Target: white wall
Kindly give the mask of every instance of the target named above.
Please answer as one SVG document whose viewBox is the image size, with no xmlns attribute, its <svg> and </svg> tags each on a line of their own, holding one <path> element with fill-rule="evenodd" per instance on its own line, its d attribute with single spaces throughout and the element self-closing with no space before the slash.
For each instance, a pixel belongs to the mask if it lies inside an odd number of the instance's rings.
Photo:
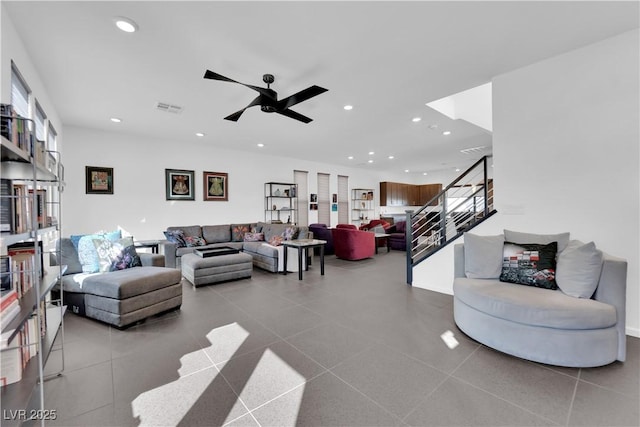
<svg viewBox="0 0 640 427">
<path fill-rule="evenodd" d="M 628 259 L 627 298 L 627 333 L 640 337 L 639 220 L 640 186 L 639 171 L 640 156 L 639 59 L 639 31 L 636 30 L 497 77 L 493 80 L 494 124 L 493 144 L 495 205 L 499 213 L 475 231 L 479 234 L 500 234 L 504 228 L 541 233 L 571 232 L 571 237 L 587 242 L 594 241 L 603 251 Z M 451 292 L 453 269 L 449 255 L 443 253 L 442 260 L 417 267 L 414 276 L 416 286 Z"/>
<path fill-rule="evenodd" d="M 379 188 L 380 175 L 363 169 L 350 169 L 324 164 L 243 152 L 219 150 L 211 140 L 178 141 L 153 139 L 132 135 L 74 127 L 65 127 L 65 148 L 63 154 L 66 186 L 63 197 L 63 234 L 67 235 L 120 227 L 141 240 L 163 238 L 162 231 L 173 225 L 215 224 L 264 221 L 264 183 L 269 181 L 293 182 L 293 169 L 309 171 L 309 193 L 317 193 L 317 172 L 329 173 L 331 177 L 331 193 L 337 192 L 337 174 L 349 176 L 349 188 Z M 165 168 L 195 170 L 195 201 L 167 201 L 165 191 Z M 85 194 L 85 166 L 114 167 L 114 195 Z M 229 202 L 203 202 L 202 171 L 228 172 Z M 309 221 L 313 222 L 315 212 L 310 212 Z"/>
<path fill-rule="evenodd" d="M 4 5 L 0 3 L 0 65 L 0 103 L 11 104 L 11 61 L 13 60 L 25 80 L 31 89 L 33 95 L 38 101 L 50 121 L 57 132 L 59 141 L 63 139 L 62 124 L 59 118 L 56 110 L 48 95 L 46 88 L 41 79 L 39 72 L 34 66 L 10 18 L 4 9 Z"/>
</svg>

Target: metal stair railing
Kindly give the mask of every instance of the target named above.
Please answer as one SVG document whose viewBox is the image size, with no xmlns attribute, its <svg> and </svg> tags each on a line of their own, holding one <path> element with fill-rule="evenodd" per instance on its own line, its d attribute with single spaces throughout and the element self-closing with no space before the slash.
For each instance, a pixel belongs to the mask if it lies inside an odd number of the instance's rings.
<svg viewBox="0 0 640 427">
<path fill-rule="evenodd" d="M 493 180 L 488 177 L 488 162 L 491 156 L 484 156 L 455 179 L 421 208 L 415 211 L 406 211 L 406 246 L 407 283 L 412 284 L 414 267 L 459 237 L 465 232 L 473 228 L 497 212 L 493 207 Z"/>
</svg>

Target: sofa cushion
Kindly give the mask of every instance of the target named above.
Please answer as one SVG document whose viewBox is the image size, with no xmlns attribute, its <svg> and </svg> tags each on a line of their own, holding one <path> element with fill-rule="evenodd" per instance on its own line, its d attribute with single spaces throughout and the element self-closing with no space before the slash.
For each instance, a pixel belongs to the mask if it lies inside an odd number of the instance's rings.
<svg viewBox="0 0 640 427">
<path fill-rule="evenodd" d="M 181 230 L 183 233 L 186 238 L 186 236 L 199 237 L 203 237 L 202 230 L 202 228 L 198 225 L 194 225 L 190 226 L 177 226 L 167 227 L 167 231 L 172 231 Z"/>
<path fill-rule="evenodd" d="M 571 241 L 565 250 L 558 255 L 556 278 L 557 285 L 564 294 L 579 298 L 591 298 L 597 288 L 602 268 L 603 257 L 603 253 L 595 247 L 594 241 L 586 244 L 578 241 Z"/>
<path fill-rule="evenodd" d="M 208 225 L 202 227 L 202 236 L 206 240 L 207 244 L 215 243 L 228 242 L 232 241 L 231 236 L 231 226 L 228 224 L 221 225 Z"/>
<path fill-rule="evenodd" d="M 100 272 L 106 272 L 142 266 L 141 261 L 136 251 L 132 237 L 126 237 L 118 240 L 100 239 L 92 239 L 98 255 L 100 268 L 99 269 Z"/>
<path fill-rule="evenodd" d="M 555 241 L 546 245 L 532 244 L 517 244 L 506 241 L 503 247 L 503 261 L 502 270 L 499 279 L 500 281 L 513 283 L 550 289 L 557 289 L 557 285 L 555 279 L 557 244 Z"/>
<path fill-rule="evenodd" d="M 264 223 L 262 230 L 265 236 L 265 240 L 268 241 L 274 236 L 284 236 L 285 230 L 289 227 L 294 227 L 297 233 L 298 227 L 287 224 L 276 224 Z M 295 234 L 293 238 L 296 238 Z"/>
<path fill-rule="evenodd" d="M 231 224 L 231 239 L 229 240 L 236 242 L 240 242 L 244 240 L 245 233 L 251 232 L 252 224 L 249 223 L 245 224 Z"/>
<path fill-rule="evenodd" d="M 128 269 L 93 275 L 85 278 L 82 287 L 83 292 L 90 294 L 102 296 L 110 298 L 122 299 L 143 294 L 175 284 L 180 282 L 181 278 L 180 270 L 162 267 L 136 267 Z"/>
<path fill-rule="evenodd" d="M 56 262 L 60 265 L 66 265 L 67 267 L 65 274 L 73 274 L 82 272 L 82 264 L 80 263 L 78 253 L 76 248 L 70 238 L 61 238 L 58 243 L 58 249 L 60 256 L 60 260 Z"/>
<path fill-rule="evenodd" d="M 586 329 L 607 328 L 615 325 L 617 320 L 616 310 L 614 306 L 596 300 L 575 298 L 558 291 L 551 291 L 535 287 L 521 286 L 490 279 L 455 278 L 453 286 L 454 296 L 467 305 L 481 312 L 503 319 L 528 325 L 562 329 Z"/>
<path fill-rule="evenodd" d="M 501 275 L 502 269 L 504 235 L 486 236 L 481 236 L 470 233 L 464 233 L 465 276 L 469 278 L 494 279 L 498 279 Z"/>
<path fill-rule="evenodd" d="M 570 234 L 569 232 L 556 234 L 539 234 L 520 232 L 508 230 L 504 229 L 504 237 L 505 241 L 521 244 L 548 244 L 552 242 L 557 242 L 558 253 L 559 252 L 563 251 L 567 246 L 569 242 Z"/>
</svg>

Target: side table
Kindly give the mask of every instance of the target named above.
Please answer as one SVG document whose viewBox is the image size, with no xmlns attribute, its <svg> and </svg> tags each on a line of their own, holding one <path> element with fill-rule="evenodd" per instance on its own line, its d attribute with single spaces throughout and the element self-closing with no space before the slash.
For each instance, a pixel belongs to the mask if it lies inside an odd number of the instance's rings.
<svg viewBox="0 0 640 427">
<path fill-rule="evenodd" d="M 284 274 L 287 275 L 287 267 L 288 257 L 286 248 L 288 247 L 297 248 L 298 252 L 298 272 L 299 280 L 302 280 L 303 276 L 303 271 L 302 264 L 303 256 L 307 258 L 309 249 L 318 247 L 320 250 L 320 257 L 321 275 L 324 275 L 324 247 L 328 241 L 313 239 L 300 239 L 298 240 L 293 240 L 283 241 L 281 245 L 285 247 L 284 254 Z M 307 263 L 306 270 L 308 270 L 309 263 Z"/>
</svg>

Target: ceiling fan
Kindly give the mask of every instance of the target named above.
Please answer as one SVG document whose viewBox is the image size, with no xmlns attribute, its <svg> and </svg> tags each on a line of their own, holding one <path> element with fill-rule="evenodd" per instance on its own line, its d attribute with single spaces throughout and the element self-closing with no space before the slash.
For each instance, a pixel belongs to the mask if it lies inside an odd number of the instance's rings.
<svg viewBox="0 0 640 427">
<path fill-rule="evenodd" d="M 273 74 L 263 74 L 263 81 L 267 84 L 267 88 L 259 87 L 242 83 L 231 79 L 211 71 L 207 69 L 203 78 L 223 81 L 240 84 L 250 88 L 260 93 L 248 106 L 224 118 L 224 119 L 236 122 L 247 108 L 259 105 L 262 111 L 272 113 L 274 112 L 305 123 L 310 123 L 312 119 L 290 109 L 290 107 L 323 93 L 329 90 L 315 85 L 314 85 L 285 98 L 278 100 L 277 94 L 274 90 L 270 89 L 270 85 L 275 80 Z"/>
</svg>

